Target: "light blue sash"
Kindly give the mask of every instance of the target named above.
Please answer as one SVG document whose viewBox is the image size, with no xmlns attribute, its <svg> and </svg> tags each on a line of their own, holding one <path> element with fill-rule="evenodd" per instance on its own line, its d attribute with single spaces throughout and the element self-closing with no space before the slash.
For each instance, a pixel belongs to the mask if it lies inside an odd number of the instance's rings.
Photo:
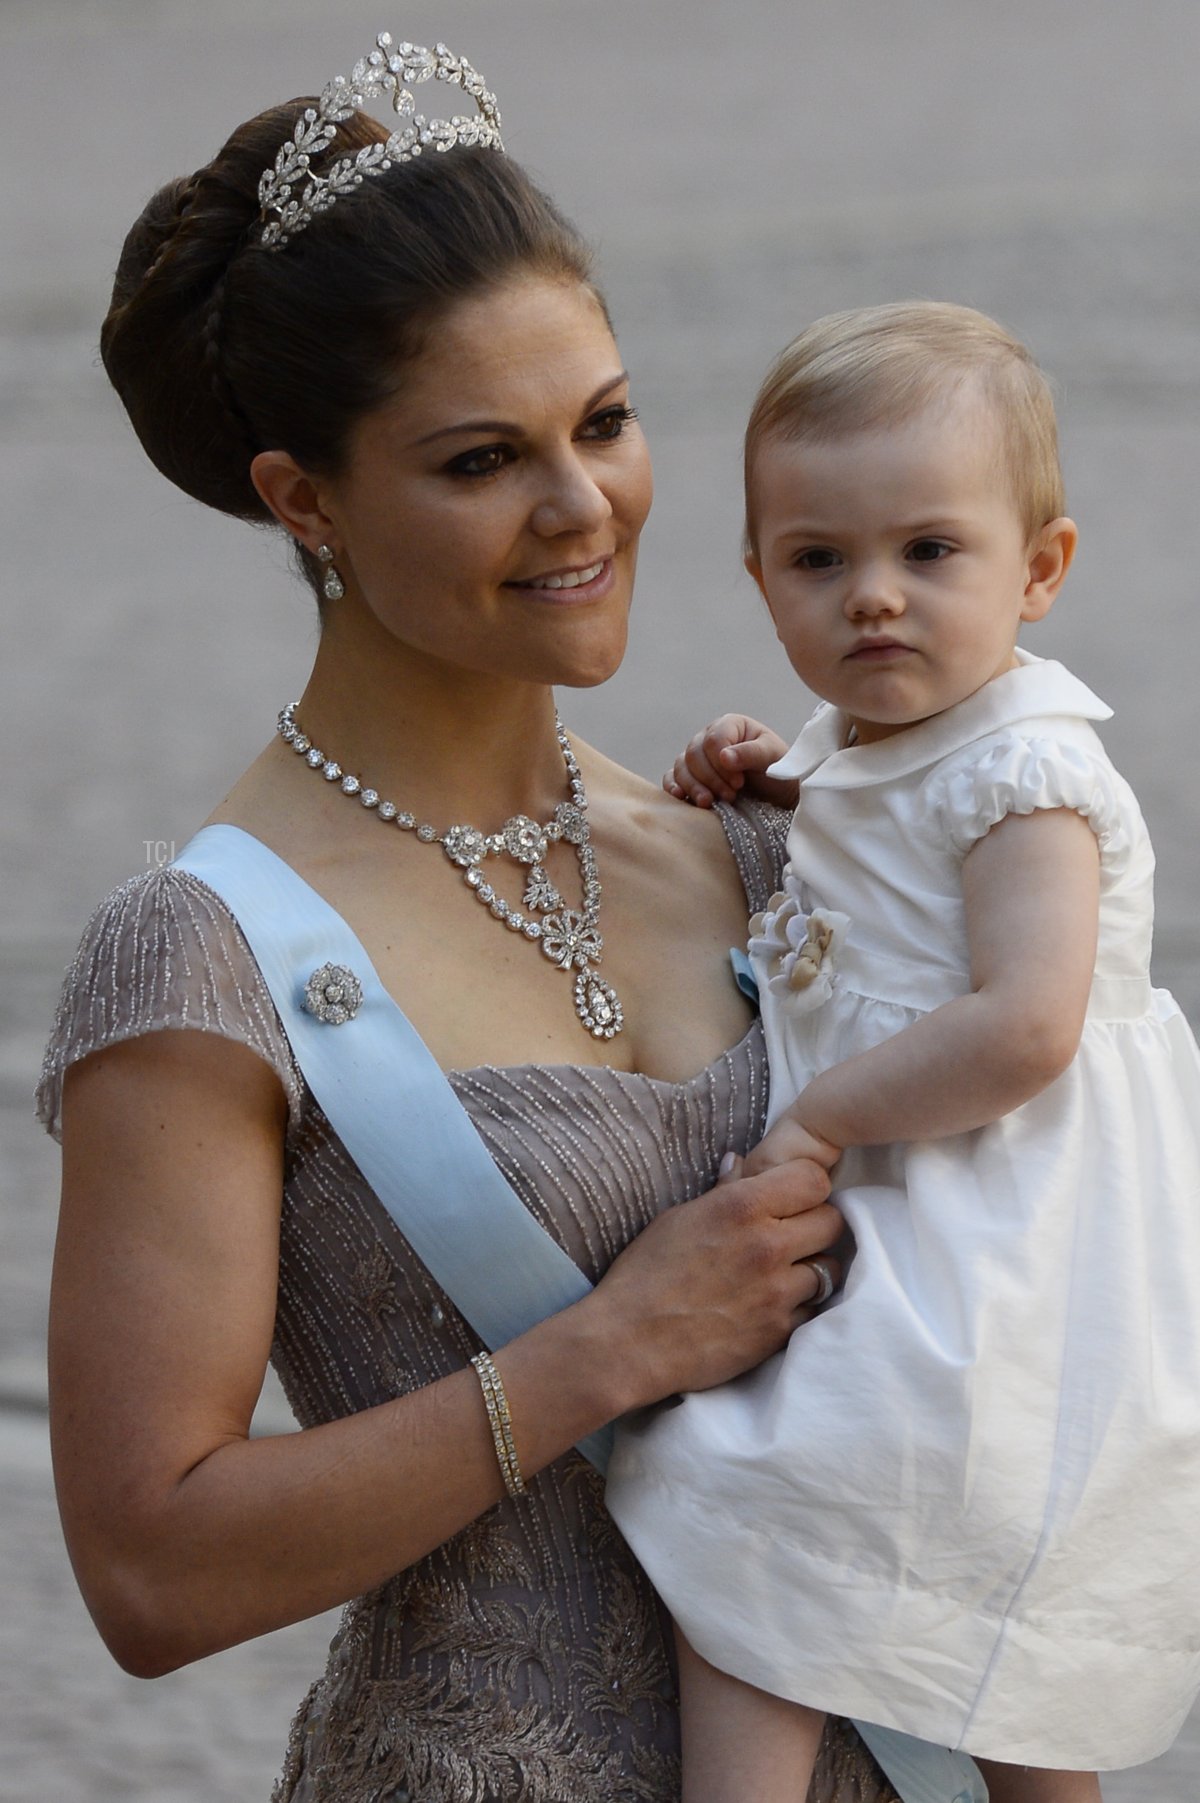
<svg viewBox="0 0 1200 1803">
<path fill-rule="evenodd" d="M 435 1059 L 383 986 L 356 934 L 326 901 L 260 841 L 232 825 L 204 827 L 173 861 L 223 898 L 247 940 L 308 1085 L 341 1142 L 416 1254 L 487 1346 L 493 1350 L 589 1293 L 592 1285 L 534 1218 L 502 1175 Z M 986 1803 L 986 1791 L 970 1759 L 870 1724 L 854 1724 L 906 1803 Z M 319 1020 L 303 1006 L 308 979 L 325 963 L 346 966 L 362 984 L 363 1000 L 354 1018 L 336 1026 Z M 612 1447 L 611 1425 L 581 1441 L 579 1448 L 602 1473 Z"/>
<path fill-rule="evenodd" d="M 416 1254 L 488 1347 L 495 1349 L 590 1293 L 591 1283 L 521 1202 L 491 1157 L 441 1069 L 380 980 L 359 940 L 339 914 L 268 847 L 236 827 L 220 825 L 201 829 L 174 861 L 224 898 L 248 942 L 309 1088 L 351 1157 Z M 326 962 L 349 968 L 363 987 L 362 1005 L 353 1019 L 336 1026 L 320 1020 L 304 1008 L 306 983 Z M 611 1425 L 580 1442 L 580 1449 L 603 1472 L 611 1449 Z"/>
</svg>

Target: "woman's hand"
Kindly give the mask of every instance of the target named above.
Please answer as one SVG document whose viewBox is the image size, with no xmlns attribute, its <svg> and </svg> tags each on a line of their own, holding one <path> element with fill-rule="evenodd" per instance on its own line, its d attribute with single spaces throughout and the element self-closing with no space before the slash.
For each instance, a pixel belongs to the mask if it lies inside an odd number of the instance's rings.
<svg viewBox="0 0 1200 1803">
<path fill-rule="evenodd" d="M 744 1178 L 737 1167 L 713 1190 L 658 1217 L 616 1260 L 591 1297 L 578 1307 L 604 1311 L 614 1360 L 620 1361 L 630 1384 L 621 1409 L 642 1406 L 677 1392 L 709 1388 L 743 1373 L 782 1347 L 796 1327 L 809 1318 L 812 1301 L 823 1289 L 821 1275 L 805 1262 L 818 1254 L 836 1286 L 841 1266 L 829 1254 L 844 1232 L 843 1218 L 829 1201 L 828 1172 L 816 1161 L 805 1158 Z"/>
<path fill-rule="evenodd" d="M 662 783 L 667 793 L 700 807 L 712 807 L 715 800 L 730 802 L 741 792 L 787 807 L 795 807 L 799 790 L 795 780 L 768 778 L 763 772 L 787 751 L 787 744 L 773 730 L 748 717 L 730 713 L 721 716 L 693 737 Z"/>
</svg>

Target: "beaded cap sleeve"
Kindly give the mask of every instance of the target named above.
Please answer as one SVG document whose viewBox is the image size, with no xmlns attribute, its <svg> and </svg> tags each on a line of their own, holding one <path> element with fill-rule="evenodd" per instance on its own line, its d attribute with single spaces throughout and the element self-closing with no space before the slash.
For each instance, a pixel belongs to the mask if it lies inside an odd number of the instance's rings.
<svg viewBox="0 0 1200 1803">
<path fill-rule="evenodd" d="M 244 1045 L 270 1065 L 280 1079 L 288 1104 L 289 1140 L 295 1137 L 302 1113 L 303 1083 L 269 995 L 242 934 L 223 902 L 197 878 L 169 866 L 129 879 L 100 904 L 89 921 L 66 976 L 36 1095 L 38 1118 L 56 1138 L 61 1137 L 60 1115 L 63 1079 L 69 1066 L 94 1051 L 159 1030 L 209 1031 Z"/>
</svg>

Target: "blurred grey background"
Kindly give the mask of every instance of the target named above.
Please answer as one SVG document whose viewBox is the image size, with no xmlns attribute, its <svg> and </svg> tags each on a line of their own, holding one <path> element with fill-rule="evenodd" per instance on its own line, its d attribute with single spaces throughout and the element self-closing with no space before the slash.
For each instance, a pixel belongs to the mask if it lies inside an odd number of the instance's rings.
<svg viewBox="0 0 1200 1803">
<path fill-rule="evenodd" d="M 658 502 L 644 544 L 633 647 L 623 673 L 602 691 L 562 699 L 570 724 L 646 774 L 658 774 L 686 733 L 719 708 L 740 705 L 792 730 L 807 710 L 739 564 L 739 429 L 767 358 L 805 322 L 830 308 L 925 294 L 983 306 L 1025 337 L 1058 382 L 1068 487 L 1083 543 L 1068 589 L 1030 647 L 1065 659 L 1117 709 L 1106 740 L 1142 798 L 1160 856 L 1158 975 L 1200 1019 L 1200 822 L 1193 756 L 1200 549 L 1199 8 L 1195 0 L 738 0 L 419 0 L 395 14 L 375 0 L 0 0 L 0 356 L 5 765 L 0 835 L 5 881 L 0 1092 L 3 1253 L 0 1307 L 0 1799 L 26 1803 L 248 1803 L 267 1797 L 291 1710 L 318 1665 L 331 1622 L 309 1623 L 146 1687 L 109 1664 L 76 1597 L 52 1515 L 41 1352 L 57 1178 L 56 1150 L 30 1123 L 30 1094 L 61 976 L 89 910 L 116 882 L 181 845 L 270 734 L 276 708 L 299 692 L 314 645 L 314 613 L 276 542 L 207 513 L 169 488 L 145 461 L 105 383 L 95 346 L 120 239 L 154 186 L 203 162 L 241 118 L 348 70 L 382 27 L 424 43 L 443 38 L 476 62 L 500 97 L 509 149 L 537 173 L 594 240 L 657 468 Z M 1171 1756 L 1109 1784 L 1111 1803 L 1193 1803 L 1200 1794 L 1200 1723 Z"/>
</svg>

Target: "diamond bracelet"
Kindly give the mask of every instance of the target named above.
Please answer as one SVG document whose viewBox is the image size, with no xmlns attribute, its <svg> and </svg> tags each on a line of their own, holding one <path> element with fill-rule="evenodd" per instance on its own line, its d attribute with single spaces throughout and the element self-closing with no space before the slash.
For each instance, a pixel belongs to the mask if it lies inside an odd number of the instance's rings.
<svg viewBox="0 0 1200 1803">
<path fill-rule="evenodd" d="M 516 1451 L 509 1408 L 500 1375 L 489 1353 L 483 1351 L 470 1360 L 479 1378 L 498 1463 L 508 1495 L 515 1498 L 527 1494 Z"/>
</svg>

